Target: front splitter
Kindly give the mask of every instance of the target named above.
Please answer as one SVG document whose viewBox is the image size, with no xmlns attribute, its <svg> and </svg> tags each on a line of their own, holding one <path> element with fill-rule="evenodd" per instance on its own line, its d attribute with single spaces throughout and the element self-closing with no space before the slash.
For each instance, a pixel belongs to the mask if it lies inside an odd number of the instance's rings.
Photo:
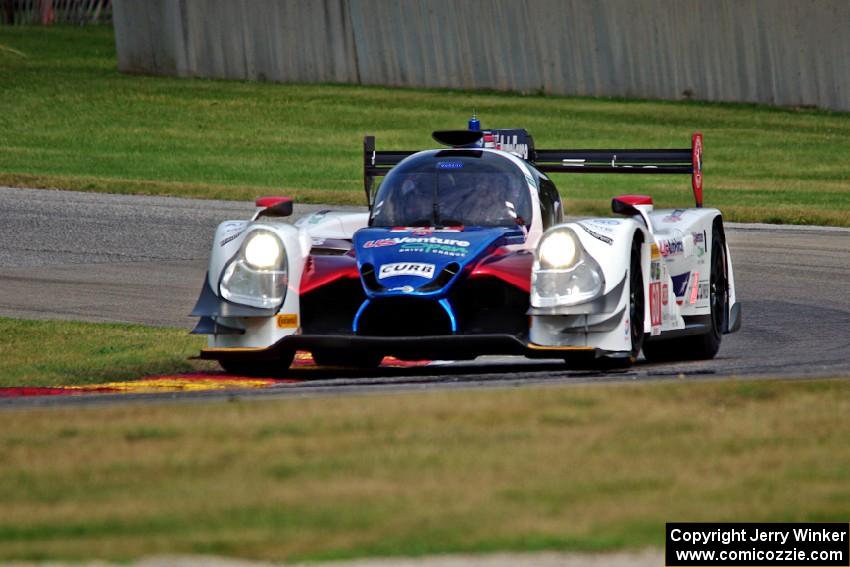
<svg viewBox="0 0 850 567">
<path fill-rule="evenodd" d="M 594 358 L 608 353 L 592 347 L 549 347 L 530 344 L 520 336 L 508 334 L 438 335 L 394 337 L 347 335 L 288 335 L 267 348 L 209 348 L 201 350 L 200 359 L 244 362 L 267 361 L 284 358 L 285 352 L 327 350 L 333 351 L 382 354 L 404 360 L 438 359 L 447 360 L 468 360 L 487 355 L 517 355 L 532 358 L 560 358 L 581 356 Z"/>
</svg>

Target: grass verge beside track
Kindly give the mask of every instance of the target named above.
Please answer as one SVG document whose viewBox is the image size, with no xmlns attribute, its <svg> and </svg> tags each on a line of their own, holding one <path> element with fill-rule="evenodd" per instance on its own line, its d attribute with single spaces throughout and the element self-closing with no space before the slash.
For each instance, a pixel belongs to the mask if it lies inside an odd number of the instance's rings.
<svg viewBox="0 0 850 567">
<path fill-rule="evenodd" d="M 185 372 L 211 367 L 210 363 L 186 360 L 198 353 L 205 343 L 202 337 L 190 336 L 183 330 L 145 327 L 141 325 L 89 323 L 62 321 L 32 321 L 0 318 L 0 387 L 80 385 L 123 379 L 132 379 L 146 375 Z"/>
<path fill-rule="evenodd" d="M 463 127 L 472 109 L 477 109 L 485 127 L 527 127 L 540 147 L 684 147 L 695 129 L 705 133 L 705 205 L 720 207 L 728 220 L 850 226 L 850 177 L 846 159 L 850 152 L 850 114 L 741 105 L 532 96 L 489 92 L 396 89 L 335 85 L 290 85 L 123 75 L 117 72 L 113 36 L 110 27 L 1 27 L 0 36 L 0 185 L 253 200 L 258 194 L 285 193 L 307 202 L 362 203 L 361 136 L 376 133 L 380 149 L 411 149 L 432 147 L 431 130 Z M 642 192 L 652 194 L 659 206 L 688 206 L 693 202 L 686 176 L 557 175 L 557 181 L 572 214 L 607 213 L 611 195 Z"/>
<path fill-rule="evenodd" d="M 173 405 L 163 403 L 0 411 L 0 559 L 93 558 L 123 559 L 159 553 L 199 553 L 270 559 L 311 559 L 505 550 L 611 550 L 662 546 L 665 521 L 845 521 L 850 500 L 850 419 L 850 381 L 730 381 L 431 392 Z"/>
</svg>

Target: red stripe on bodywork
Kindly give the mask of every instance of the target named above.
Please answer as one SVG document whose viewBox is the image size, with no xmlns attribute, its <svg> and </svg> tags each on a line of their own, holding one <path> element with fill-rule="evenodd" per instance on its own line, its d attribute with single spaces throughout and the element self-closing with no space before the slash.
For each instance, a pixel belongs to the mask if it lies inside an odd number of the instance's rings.
<svg viewBox="0 0 850 567">
<path fill-rule="evenodd" d="M 340 279 L 345 278 L 359 279 L 359 274 L 355 257 L 347 255 L 308 256 L 301 281 L 300 294 L 305 294 L 315 289 Z"/>
<path fill-rule="evenodd" d="M 530 294 L 531 273 L 533 262 L 533 254 L 527 251 L 511 251 L 503 247 L 498 249 L 479 263 L 470 274 L 470 278 L 488 276 L 497 278 Z"/>
</svg>

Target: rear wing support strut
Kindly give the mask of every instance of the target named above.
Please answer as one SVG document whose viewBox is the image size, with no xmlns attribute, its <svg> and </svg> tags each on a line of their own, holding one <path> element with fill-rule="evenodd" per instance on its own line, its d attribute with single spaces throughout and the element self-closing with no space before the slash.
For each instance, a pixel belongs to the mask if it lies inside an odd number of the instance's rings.
<svg viewBox="0 0 850 567">
<path fill-rule="evenodd" d="M 363 146 L 364 190 L 366 195 L 367 203 L 371 208 L 371 200 L 374 183 L 376 177 L 384 176 L 396 165 L 405 158 L 417 152 L 415 151 L 376 151 L 375 146 L 375 137 L 368 135 L 364 137 Z"/>
</svg>

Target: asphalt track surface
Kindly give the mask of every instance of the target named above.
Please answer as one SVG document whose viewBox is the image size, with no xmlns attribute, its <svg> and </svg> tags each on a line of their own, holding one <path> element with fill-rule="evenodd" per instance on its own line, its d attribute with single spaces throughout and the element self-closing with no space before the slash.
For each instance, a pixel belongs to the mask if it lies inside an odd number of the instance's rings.
<svg viewBox="0 0 850 567">
<path fill-rule="evenodd" d="M 567 370 L 563 365 L 508 357 L 485 358 L 472 362 L 403 369 L 384 368 L 366 372 L 341 369 L 296 370 L 292 375 L 305 381 L 260 390 L 78 396 L 1 400 L 0 404 L 46 404 L 139 399 L 204 399 L 239 396 L 277 396 L 376 392 L 397 390 L 484 386 L 499 387 L 725 377 L 850 377 L 850 229 L 729 224 L 727 228 L 739 299 L 743 307 L 743 329 L 724 338 L 719 355 L 712 361 L 649 364 L 642 360 L 628 371 Z M 221 220 L 246 218 L 254 211 L 253 203 L 0 188 L 0 316 L 34 319 L 64 319 L 136 323 L 190 329 L 195 321 L 187 316 L 199 292 L 214 229 Z M 327 207 L 296 205 L 296 215 Z"/>
</svg>

